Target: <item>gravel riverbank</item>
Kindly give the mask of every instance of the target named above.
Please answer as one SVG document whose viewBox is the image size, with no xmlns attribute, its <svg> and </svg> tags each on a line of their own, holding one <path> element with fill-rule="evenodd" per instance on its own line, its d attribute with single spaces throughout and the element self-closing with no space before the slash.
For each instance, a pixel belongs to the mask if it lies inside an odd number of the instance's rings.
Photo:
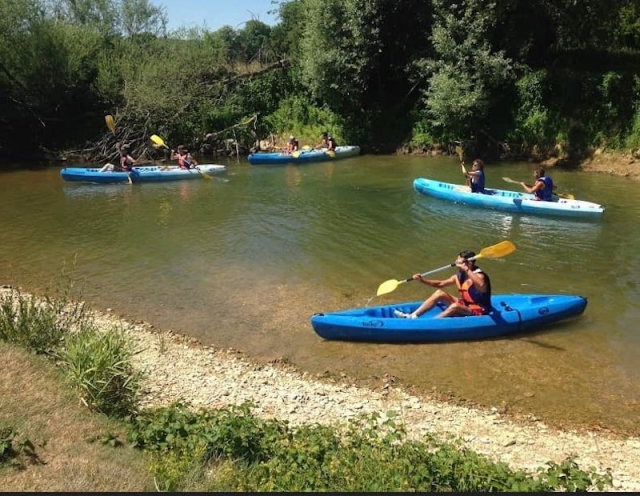
<svg viewBox="0 0 640 496">
<path fill-rule="evenodd" d="M 102 329 L 120 325 L 131 336 L 140 352 L 135 357 L 135 365 L 145 372 L 141 402 L 142 406 L 162 406 L 181 399 L 196 407 L 217 407 L 251 401 L 256 405 L 254 413 L 260 416 L 288 420 L 293 426 L 307 423 L 338 424 L 360 415 L 376 412 L 383 414 L 391 410 L 398 412 L 411 436 L 432 433 L 443 436 L 452 435 L 463 440 L 468 447 L 493 459 L 505 462 L 515 468 L 536 469 L 548 461 L 560 462 L 568 456 L 577 455 L 576 462 L 583 468 L 593 467 L 599 471 L 612 469 L 615 491 L 640 491 L 640 438 L 618 438 L 602 432 L 560 431 L 549 427 L 531 416 L 523 422 L 503 416 L 496 408 L 486 411 L 444 403 L 428 397 L 418 397 L 390 384 L 377 391 L 303 373 L 286 364 L 257 365 L 240 352 L 203 346 L 195 339 L 156 329 L 151 324 L 125 322 L 110 313 L 96 313 L 96 320 Z"/>
</svg>

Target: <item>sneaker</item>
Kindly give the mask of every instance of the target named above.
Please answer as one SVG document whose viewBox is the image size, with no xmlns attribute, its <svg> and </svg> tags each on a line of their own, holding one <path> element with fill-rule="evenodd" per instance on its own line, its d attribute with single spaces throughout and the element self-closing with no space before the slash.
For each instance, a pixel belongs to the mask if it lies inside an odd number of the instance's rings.
<svg viewBox="0 0 640 496">
<path fill-rule="evenodd" d="M 399 318 L 414 319 L 416 318 L 416 316 L 412 314 L 406 313 L 403 312 L 398 310 L 394 310 L 394 315 Z"/>
</svg>

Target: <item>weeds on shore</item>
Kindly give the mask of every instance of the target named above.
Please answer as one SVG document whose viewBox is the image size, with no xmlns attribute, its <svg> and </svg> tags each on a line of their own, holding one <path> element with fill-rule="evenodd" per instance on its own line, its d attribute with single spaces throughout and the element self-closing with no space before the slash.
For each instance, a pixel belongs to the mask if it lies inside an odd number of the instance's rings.
<svg viewBox="0 0 640 496">
<path fill-rule="evenodd" d="M 114 328 L 100 331 L 86 306 L 71 299 L 71 285 L 66 289 L 58 292 L 57 296 L 40 298 L 23 294 L 18 289 L 0 294 L 0 340 L 15 344 L 36 353 L 45 355 L 54 360 L 65 374 L 66 381 L 80 394 L 81 399 L 90 409 L 113 417 L 120 418 L 135 412 L 141 374 L 135 371 L 130 361 L 133 351 L 129 340 L 121 329 Z"/>
<path fill-rule="evenodd" d="M 571 457 L 559 464 L 551 462 L 534 474 L 512 469 L 503 463 L 495 463 L 455 442 L 447 442 L 428 436 L 419 441 L 409 440 L 403 425 L 396 421 L 393 412 L 351 422 L 345 430 L 316 425 L 293 428 L 285 421 L 261 419 L 251 414 L 251 405 L 195 412 L 180 402 L 165 408 L 136 411 L 140 377 L 131 364 L 132 346 L 121 328 L 99 331 L 83 305 L 74 306 L 63 299 L 37 299 L 15 292 L 2 295 L 0 303 L 0 339 L 21 345 L 56 360 L 68 381 L 91 410 L 127 420 L 129 442 L 138 449 L 152 454 L 151 470 L 157 490 L 260 491 L 371 491 L 381 492 L 404 491 L 482 492 L 489 491 L 584 491 L 594 488 L 602 489 L 611 483 L 611 473 L 600 475 L 593 470 L 583 471 Z M 4 444 L 6 453 L 15 454 L 13 431 L 7 431 Z M 112 435 L 107 441 L 114 446 L 120 444 Z"/>
<path fill-rule="evenodd" d="M 23 347 L 38 354 L 52 354 L 60 347 L 65 336 L 75 328 L 83 327 L 88 317 L 83 303 L 76 303 L 69 301 L 65 295 L 56 299 L 46 297 L 39 299 L 30 295 L 24 295 L 18 290 L 13 290 L 9 293 L 1 296 L 0 303 L 0 339 Z"/>
<path fill-rule="evenodd" d="M 481 492 L 496 491 L 584 491 L 593 487 L 603 488 L 612 481 L 610 474 L 601 475 L 580 469 L 572 458 L 559 464 L 550 463 L 535 474 L 510 469 L 505 463 L 495 463 L 457 443 L 444 442 L 432 437 L 426 437 L 421 441 L 409 441 L 402 425 L 396 423 L 392 411 L 384 420 L 378 415 L 350 423 L 345 433 L 329 427 L 317 425 L 292 429 L 286 422 L 260 419 L 250 414 L 250 405 L 213 411 L 192 412 L 185 404 L 178 403 L 169 407 L 142 412 L 132 424 L 128 439 L 137 447 L 157 454 L 152 468 L 157 486 L 167 490 L 193 489 L 215 491 L 346 491 L 350 492 L 431 491 Z M 201 474 L 198 483 L 194 482 L 194 474 Z"/>
<path fill-rule="evenodd" d="M 65 347 L 58 355 L 61 367 L 64 371 L 66 381 L 80 393 L 82 402 L 92 410 L 117 418 L 122 418 L 135 412 L 141 374 L 133 368 L 130 360 L 133 350 L 130 343 L 122 329 L 113 328 L 102 334 L 92 326 L 82 328 L 80 332 L 68 336 Z"/>
<path fill-rule="evenodd" d="M 2 427 L 0 430 L 0 467 L 5 466 L 9 466 L 21 469 L 25 467 L 22 458 L 26 458 L 35 463 L 41 463 L 41 461 L 35 453 L 35 448 L 32 442 L 26 437 L 18 435 L 12 427 Z"/>
</svg>

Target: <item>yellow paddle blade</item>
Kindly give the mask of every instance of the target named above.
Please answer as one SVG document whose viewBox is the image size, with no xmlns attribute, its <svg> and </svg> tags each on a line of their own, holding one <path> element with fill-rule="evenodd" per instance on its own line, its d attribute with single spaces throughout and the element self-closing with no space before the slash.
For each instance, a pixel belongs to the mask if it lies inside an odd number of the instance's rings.
<svg viewBox="0 0 640 496">
<path fill-rule="evenodd" d="M 105 121 L 108 128 L 112 133 L 115 133 L 115 123 L 114 119 L 112 115 L 106 115 L 105 117 Z"/>
<path fill-rule="evenodd" d="M 159 146 L 165 147 L 167 148 L 169 147 L 165 144 L 164 140 L 157 135 L 153 134 L 155 135 L 151 135 L 150 139 L 156 144 Z"/>
<path fill-rule="evenodd" d="M 334 151 L 332 150 L 328 151 L 325 153 L 331 158 L 335 158 L 336 155 Z"/>
<path fill-rule="evenodd" d="M 295 151 L 292 153 L 292 157 L 295 158 L 299 158 L 300 154 L 300 151 Z"/>
<path fill-rule="evenodd" d="M 203 179 L 210 180 L 212 180 L 212 177 L 207 174 L 203 171 L 198 168 L 198 166 L 195 166 L 195 169 L 202 175 Z"/>
<path fill-rule="evenodd" d="M 401 282 L 397 280 L 393 279 L 392 280 L 388 280 L 382 283 L 379 287 L 377 291 L 376 296 L 378 296 L 386 294 L 391 292 L 394 291 Z"/>
<path fill-rule="evenodd" d="M 561 198 L 572 200 L 575 200 L 575 196 L 569 193 L 553 193 L 556 195 Z"/>
<path fill-rule="evenodd" d="M 304 151 L 308 151 L 312 150 L 312 147 L 310 145 L 306 145 L 302 147 L 303 152 Z"/>
<path fill-rule="evenodd" d="M 516 249 L 515 245 L 510 241 L 506 240 L 495 245 L 489 247 L 483 248 L 479 254 L 474 257 L 475 259 L 482 258 L 499 258 L 513 253 Z"/>
</svg>

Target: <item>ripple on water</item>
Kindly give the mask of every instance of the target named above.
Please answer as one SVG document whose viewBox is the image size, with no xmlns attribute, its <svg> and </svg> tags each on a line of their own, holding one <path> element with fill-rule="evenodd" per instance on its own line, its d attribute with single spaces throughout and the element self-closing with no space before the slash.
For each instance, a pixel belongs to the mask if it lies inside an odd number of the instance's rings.
<svg viewBox="0 0 640 496">
<path fill-rule="evenodd" d="M 637 420 L 640 389 L 637 370 L 640 348 L 636 332 L 640 233 L 631 228 L 640 216 L 640 201 L 633 181 L 557 172 L 553 180 L 576 196 L 605 204 L 608 208 L 601 222 L 586 222 L 499 213 L 427 198 L 411 189 L 414 177 L 429 177 L 450 182 L 460 182 L 459 161 L 408 157 L 363 157 L 329 164 L 267 169 L 238 164 L 229 167 L 228 181 L 185 181 L 180 183 L 100 186 L 64 184 L 57 170 L 3 175 L 0 182 L 3 255 L 0 269 L 21 280 L 47 282 L 60 271 L 63 262 L 75 260 L 77 276 L 84 279 L 89 300 L 161 326 L 195 335 L 215 344 L 243 349 L 265 360 L 285 356 L 304 369 L 316 372 L 330 371 L 368 378 L 389 374 L 429 392 L 433 386 L 487 405 L 509 404 L 512 411 L 532 412 L 562 420 L 598 421 L 623 427 Z M 481 261 L 497 292 L 583 293 L 590 301 L 584 316 L 530 335 L 505 340 L 403 346 L 326 342 L 316 336 L 308 321 L 313 312 L 423 299 L 431 290 L 419 284 L 404 284 L 391 294 L 370 300 L 381 282 L 437 268 L 451 262 L 460 249 L 481 249 L 507 238 L 514 242 L 518 250 L 505 258 Z M 486 168 L 491 187 L 500 176 L 530 177 L 530 164 L 492 164 Z"/>
</svg>

